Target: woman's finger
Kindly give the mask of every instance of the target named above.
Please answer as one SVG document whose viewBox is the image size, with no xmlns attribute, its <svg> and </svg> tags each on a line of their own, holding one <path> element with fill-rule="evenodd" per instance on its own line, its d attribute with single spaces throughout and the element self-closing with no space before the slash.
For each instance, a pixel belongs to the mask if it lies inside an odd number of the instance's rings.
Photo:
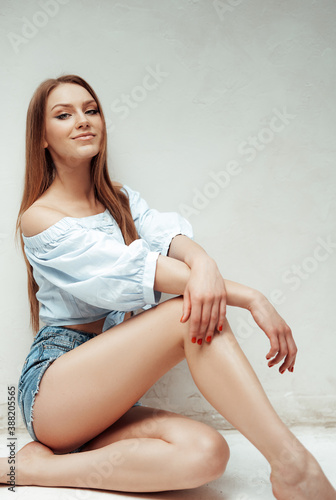
<svg viewBox="0 0 336 500">
<path fill-rule="evenodd" d="M 214 335 L 215 331 L 216 328 L 219 322 L 219 303 L 217 300 L 213 305 L 211 312 L 209 325 L 205 335 L 205 342 L 210 343 Z"/>
<path fill-rule="evenodd" d="M 266 354 L 266 359 L 270 359 L 274 357 L 278 353 L 280 348 L 278 340 L 278 338 L 275 332 L 269 332 L 268 335 L 270 341 L 271 347 L 267 355 Z"/>
<path fill-rule="evenodd" d="M 192 343 L 196 343 L 197 340 L 199 336 L 200 323 L 202 314 L 202 306 L 201 302 L 200 302 L 193 300 L 192 304 L 190 317 L 189 321 L 190 325 L 189 332 Z"/>
<path fill-rule="evenodd" d="M 185 322 L 190 318 L 191 310 L 191 301 L 189 292 L 186 288 L 183 298 L 182 316 L 180 321 L 184 323 Z"/>
<path fill-rule="evenodd" d="M 225 320 L 226 312 L 226 293 L 225 295 L 223 294 L 220 300 L 219 307 L 219 315 L 217 327 L 218 331 L 222 331 Z"/>
<path fill-rule="evenodd" d="M 271 367 L 278 363 L 287 356 L 288 352 L 287 344 L 285 339 L 281 334 L 278 338 L 279 346 L 279 350 L 277 354 L 274 359 L 271 360 L 268 364 L 269 367 Z"/>
<path fill-rule="evenodd" d="M 286 337 L 287 347 L 288 353 L 286 357 L 285 361 L 281 366 L 279 371 L 283 372 L 287 369 L 292 372 L 293 371 L 297 353 L 297 347 L 293 338 L 290 330 L 288 326 L 289 332 Z"/>
<path fill-rule="evenodd" d="M 200 346 L 204 342 L 207 330 L 208 330 L 211 316 L 212 304 L 208 302 L 203 302 L 202 307 L 202 311 L 200 319 L 199 329 L 197 337 L 197 342 Z"/>
</svg>

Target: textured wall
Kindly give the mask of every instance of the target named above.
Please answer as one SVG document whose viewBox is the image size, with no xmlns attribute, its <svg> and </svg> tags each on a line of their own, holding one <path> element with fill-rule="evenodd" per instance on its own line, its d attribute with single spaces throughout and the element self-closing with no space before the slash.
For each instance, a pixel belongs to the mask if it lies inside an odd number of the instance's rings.
<svg viewBox="0 0 336 500">
<path fill-rule="evenodd" d="M 22 364 L 33 339 L 29 329 L 24 261 L 14 245 L 14 228 L 21 195 L 24 164 L 25 113 L 32 93 L 43 79 L 65 73 L 77 73 L 88 80 L 101 98 L 108 121 L 110 166 L 113 177 L 139 190 L 152 206 L 162 210 L 178 210 L 193 223 L 196 238 L 217 261 L 224 276 L 259 289 L 269 297 L 292 328 L 299 350 L 295 373 L 281 375 L 266 365 L 267 337 L 251 321 L 246 311 L 229 308 L 228 318 L 237 337 L 262 382 L 269 397 L 285 422 L 335 422 L 335 253 L 335 91 L 336 5 L 334 0 L 216 0 L 128 0 L 124 1 L 106 0 L 0 0 L 0 31 L 1 56 L 0 79 L 2 120 L 0 177 L 1 181 L 0 242 L 1 290 L 1 426 L 5 426 L 7 384 L 17 383 Z M 201 397 L 182 363 L 160 380 L 143 400 L 149 404 L 184 412 L 223 427 L 227 426 Z"/>
</svg>

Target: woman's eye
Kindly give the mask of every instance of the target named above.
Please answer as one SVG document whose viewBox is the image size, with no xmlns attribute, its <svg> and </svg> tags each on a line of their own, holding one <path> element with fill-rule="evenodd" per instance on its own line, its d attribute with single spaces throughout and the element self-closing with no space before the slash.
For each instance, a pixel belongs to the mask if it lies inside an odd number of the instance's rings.
<svg viewBox="0 0 336 500">
<path fill-rule="evenodd" d="M 60 120 L 64 120 L 71 116 L 69 113 L 63 113 L 55 117 Z M 91 110 L 87 110 L 85 113 L 90 115 L 94 115 L 99 113 L 99 110 L 97 109 L 89 109 Z"/>
<path fill-rule="evenodd" d="M 63 120 L 67 118 L 67 117 L 71 115 L 68 113 L 63 113 L 55 117 L 58 119 Z"/>
</svg>

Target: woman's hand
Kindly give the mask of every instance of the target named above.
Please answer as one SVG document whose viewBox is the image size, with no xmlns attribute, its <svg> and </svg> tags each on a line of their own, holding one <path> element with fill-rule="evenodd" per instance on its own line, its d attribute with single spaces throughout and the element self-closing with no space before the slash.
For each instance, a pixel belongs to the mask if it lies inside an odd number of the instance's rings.
<svg viewBox="0 0 336 500">
<path fill-rule="evenodd" d="M 202 256 L 194 261 L 191 267 L 190 276 L 184 291 L 183 298 L 183 308 L 181 322 L 185 322 L 190 318 L 190 325 L 189 332 L 191 341 L 200 345 L 204 342 L 211 342 L 212 338 L 216 331 L 221 331 L 223 326 L 226 313 L 226 293 L 225 284 L 223 279 L 214 260 L 207 256 Z"/>
<path fill-rule="evenodd" d="M 266 356 L 266 359 L 270 359 L 268 366 L 271 367 L 285 359 L 279 369 L 281 374 L 287 369 L 291 372 L 293 372 L 297 352 L 297 348 L 290 328 L 267 299 L 267 298 L 260 293 L 258 293 L 248 307 L 254 319 L 258 325 L 266 334 L 270 341 L 271 346 L 270 350 Z"/>
</svg>

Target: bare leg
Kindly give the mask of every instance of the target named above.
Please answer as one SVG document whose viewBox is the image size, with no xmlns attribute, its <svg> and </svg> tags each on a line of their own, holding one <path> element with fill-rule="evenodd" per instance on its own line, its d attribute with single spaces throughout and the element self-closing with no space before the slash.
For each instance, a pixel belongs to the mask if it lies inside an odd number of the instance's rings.
<svg viewBox="0 0 336 500">
<path fill-rule="evenodd" d="M 96 436 L 118 419 L 161 375 L 185 356 L 196 384 L 212 405 L 256 446 L 271 464 L 272 471 L 271 478 L 274 494 L 278 500 L 323 500 L 334 500 L 335 492 L 315 460 L 281 421 L 270 404 L 253 370 L 234 337 L 227 321 L 221 335 L 216 336 L 210 345 L 199 346 L 189 342 L 187 324 L 180 324 L 181 300 L 174 299 L 125 323 L 91 340 L 85 344 L 62 356 L 48 369 L 41 383 L 41 389 L 36 401 L 34 428 L 39 439 L 59 452 L 67 451 Z M 53 458 L 54 475 L 58 473 L 58 484 L 67 485 L 63 480 L 67 470 L 74 478 L 82 477 L 84 487 L 88 469 L 92 467 L 93 451 Z M 122 490 L 129 489 L 130 467 L 126 484 L 120 483 L 121 469 L 118 468 L 118 474 L 104 478 L 101 488 Z M 135 484 L 133 491 L 152 491 L 149 475 L 148 484 Z M 108 446 L 98 450 L 95 456 L 100 464 L 105 459 Z M 147 457 L 155 451 L 150 446 L 141 450 L 140 457 Z M 162 449 L 167 467 L 172 466 L 173 457 Z M 166 472 L 161 470 L 162 489 L 167 489 Z M 159 489 L 159 471 L 154 480 Z M 44 479 L 40 475 L 38 484 L 43 484 Z M 174 480 L 168 489 L 174 489 Z M 120 442 L 118 446 L 123 447 L 126 443 Z"/>
<path fill-rule="evenodd" d="M 197 386 L 211 404 L 263 454 L 272 467 L 271 478 L 273 493 L 278 500 L 306 500 L 311 499 L 336 500 L 336 492 L 325 476 L 316 460 L 303 446 L 281 420 L 271 405 L 256 375 L 235 338 L 227 321 L 222 335 L 214 338 L 211 346 L 205 345 L 190 356 L 189 351 L 193 348 L 187 342 L 185 346 L 186 356 L 190 370 Z"/>
<path fill-rule="evenodd" d="M 21 449 L 18 454 L 19 473 L 16 484 L 104 489 L 122 491 L 157 491 L 197 487 L 222 475 L 229 458 L 229 450 L 226 442 L 219 433 L 207 425 L 173 413 L 144 407 L 137 407 L 130 410 L 113 425 L 91 441 L 77 454 L 54 455 L 50 449 L 40 443 L 32 442 Z"/>
</svg>

